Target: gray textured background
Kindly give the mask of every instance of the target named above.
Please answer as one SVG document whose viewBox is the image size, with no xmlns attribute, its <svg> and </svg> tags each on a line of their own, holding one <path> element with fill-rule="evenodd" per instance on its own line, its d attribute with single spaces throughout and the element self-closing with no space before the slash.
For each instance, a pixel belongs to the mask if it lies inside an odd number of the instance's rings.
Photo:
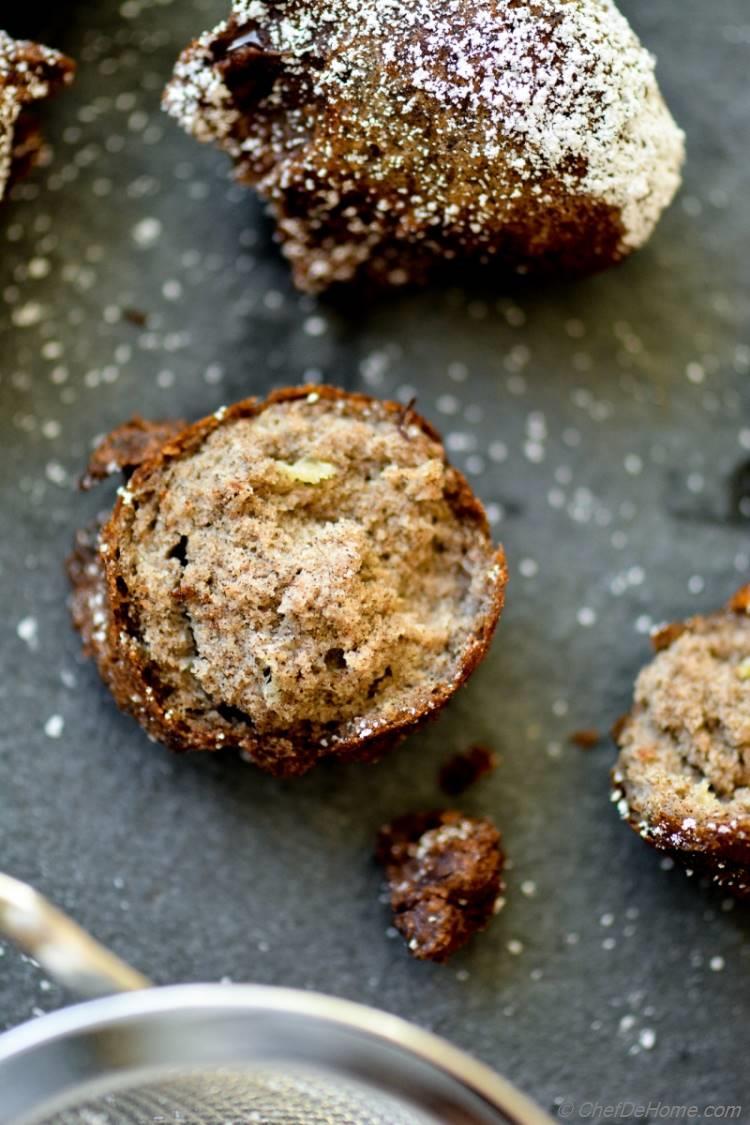
<svg viewBox="0 0 750 1125">
<path fill-rule="evenodd" d="M 63 5 L 54 25 L 14 14 L 14 30 L 41 34 L 79 58 L 80 81 L 45 117 L 56 156 L 3 207 L 0 228 L 0 852 L 2 868 L 35 883 L 114 948 L 160 982 L 230 978 L 313 988 L 375 1004 L 417 1020 L 487 1060 L 551 1108 L 557 1098 L 740 1104 L 750 1094 L 745 1040 L 750 933 L 747 912 L 671 870 L 619 824 L 606 796 L 611 743 L 586 754 L 566 743 L 571 730 L 608 726 L 625 709 L 652 622 L 719 605 L 748 574 L 748 533 L 742 466 L 750 456 L 748 195 L 750 191 L 750 13 L 746 0 L 628 0 L 622 5 L 658 55 L 664 91 L 688 134 L 690 157 L 684 191 L 649 248 L 622 269 L 576 286 L 525 292 L 435 290 L 347 310 L 297 296 L 252 197 L 230 185 L 226 160 L 186 138 L 159 110 L 159 92 L 181 45 L 224 13 L 222 0 Z M 118 714 L 69 628 L 61 564 L 75 527 L 108 498 L 78 496 L 73 483 L 92 438 L 132 413 L 197 416 L 246 394 L 315 377 L 407 399 L 413 391 L 488 505 L 512 565 L 509 602 L 490 658 L 439 722 L 376 767 L 324 767 L 300 782 L 278 783 L 228 757 L 177 759 L 149 743 L 132 721 Z M 502 754 L 502 768 L 470 792 L 464 805 L 496 816 L 512 859 L 507 906 L 490 931 L 445 969 L 415 964 L 392 938 L 370 854 L 375 827 L 394 814 L 439 800 L 434 776 L 441 759 L 474 740 L 486 740 Z M 34 966 L 0 944 L 0 1023 L 10 1026 L 64 1000 Z M 145 330 L 119 316 L 129 306 L 149 313 Z"/>
</svg>

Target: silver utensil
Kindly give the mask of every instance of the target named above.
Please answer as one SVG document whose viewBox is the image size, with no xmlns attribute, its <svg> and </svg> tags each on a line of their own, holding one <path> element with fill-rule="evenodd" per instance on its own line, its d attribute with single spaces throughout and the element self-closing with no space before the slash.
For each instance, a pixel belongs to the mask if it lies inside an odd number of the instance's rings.
<svg viewBox="0 0 750 1125">
<path fill-rule="evenodd" d="M 158 988 L 103 947 L 29 886 L 0 874 L 0 932 L 37 960 L 61 984 L 94 1000 L 43 1016 L 0 1037 L 0 1125 L 252 1125 L 496 1125 L 502 1121 L 525 1125 L 550 1125 L 550 1118 L 500 1076 L 442 1040 L 394 1016 L 350 1002 L 306 992 L 252 985 L 182 985 Z"/>
</svg>

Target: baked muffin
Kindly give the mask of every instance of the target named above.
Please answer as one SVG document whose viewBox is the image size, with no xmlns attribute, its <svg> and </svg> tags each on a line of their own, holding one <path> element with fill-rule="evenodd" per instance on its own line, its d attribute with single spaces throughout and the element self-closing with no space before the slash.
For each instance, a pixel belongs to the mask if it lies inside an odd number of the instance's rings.
<svg viewBox="0 0 750 1125">
<path fill-rule="evenodd" d="M 163 99 L 166 110 L 200 141 L 216 143 L 232 157 L 238 180 L 255 187 L 268 203 L 299 288 L 314 292 L 361 275 L 392 285 L 418 281 L 445 262 L 494 263 L 503 271 L 581 273 L 609 266 L 645 243 L 679 186 L 685 143 L 660 94 L 651 58 L 611 0 L 415 0 L 407 4 L 361 0 L 235 0 L 228 19 L 193 42 L 182 54 Z"/>
<path fill-rule="evenodd" d="M 259 766 L 278 775 L 302 774 L 322 757 L 373 758 L 445 704 L 485 654 L 502 607 L 506 575 L 503 551 L 493 546 L 485 514 L 463 476 L 448 464 L 438 434 L 410 408 L 325 387 L 278 391 L 264 401 L 249 399 L 190 426 L 153 430 L 137 419 L 94 454 L 93 479 L 122 465 L 131 474 L 97 540 L 82 536 L 70 564 L 74 620 L 119 706 L 133 715 L 152 737 L 179 751 L 235 747 Z"/>
<path fill-rule="evenodd" d="M 616 734 L 621 751 L 613 774 L 613 798 L 622 817 L 650 844 L 682 861 L 688 868 L 710 874 L 714 881 L 739 897 L 750 895 L 750 587 L 742 589 L 723 612 L 664 627 L 653 636 L 657 656 L 640 674 L 636 683 L 634 707 Z"/>
<path fill-rule="evenodd" d="M 503 904 L 501 875 L 505 860 L 499 833 L 490 820 L 473 818 L 451 809 L 402 816 L 379 830 L 375 859 L 386 869 L 395 926 L 405 938 L 410 953 L 417 959 L 443 962 L 469 941 L 473 934 L 484 929 Z"/>
<path fill-rule="evenodd" d="M 28 41 L 16 41 L 0 30 L 0 200 L 9 184 L 26 173 L 38 158 L 42 143 L 31 105 L 54 94 L 73 80 L 75 64 L 69 59 L 55 51 Z"/>
</svg>

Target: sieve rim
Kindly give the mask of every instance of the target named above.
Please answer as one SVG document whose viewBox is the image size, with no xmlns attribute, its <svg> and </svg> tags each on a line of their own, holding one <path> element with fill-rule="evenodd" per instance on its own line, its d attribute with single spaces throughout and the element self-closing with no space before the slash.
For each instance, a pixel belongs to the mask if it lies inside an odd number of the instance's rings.
<svg viewBox="0 0 750 1125">
<path fill-rule="evenodd" d="M 247 1013 L 258 1017 L 265 1013 L 316 1020 L 405 1051 L 452 1080 L 486 1104 L 487 1108 L 502 1115 L 501 1120 L 519 1125 L 550 1125 L 551 1119 L 533 1101 L 489 1067 L 443 1039 L 396 1016 L 358 1003 L 320 993 L 264 985 L 240 984 L 185 984 L 146 989 L 83 1002 L 39 1017 L 0 1035 L 0 1088 L 12 1078 L 13 1064 L 37 1049 L 70 1040 L 81 1034 L 97 1034 L 141 1021 L 153 1021 L 178 1015 Z M 24 1111 L 34 1110 L 39 1101 L 30 1100 Z M 0 1109 L 0 1123 L 7 1120 Z"/>
</svg>

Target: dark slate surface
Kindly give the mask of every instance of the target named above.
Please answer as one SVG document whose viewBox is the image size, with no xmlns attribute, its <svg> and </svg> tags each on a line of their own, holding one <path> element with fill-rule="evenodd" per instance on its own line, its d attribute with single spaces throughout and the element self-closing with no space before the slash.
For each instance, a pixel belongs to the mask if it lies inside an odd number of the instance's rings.
<svg viewBox="0 0 750 1125">
<path fill-rule="evenodd" d="M 626 706 L 652 622 L 719 605 L 748 574 L 747 460 L 750 456 L 748 193 L 750 14 L 745 0 L 628 0 L 624 8 L 660 57 L 663 86 L 690 139 L 685 191 L 650 247 L 624 268 L 583 284 L 520 294 L 434 290 L 347 311 L 297 296 L 252 197 L 229 184 L 226 160 L 186 138 L 159 110 L 159 92 L 180 46 L 223 13 L 222 1 L 61 5 L 55 25 L 15 27 L 64 47 L 81 61 L 80 81 L 46 116 L 56 155 L 2 210 L 0 398 L 0 852 L 3 868 L 38 885 L 104 940 L 159 982 L 231 978 L 319 989 L 404 1013 L 476 1053 L 552 1108 L 556 1100 L 740 1104 L 749 1092 L 745 1030 L 750 937 L 747 912 L 671 870 L 618 823 L 606 796 L 611 743 L 585 754 L 566 742 L 579 727 L 606 729 Z M 441 720 L 377 767 L 327 767 L 296 783 L 278 783 L 229 758 L 172 759 L 117 712 L 69 629 L 61 564 L 74 530 L 108 497 L 80 497 L 72 485 L 93 437 L 132 413 L 197 416 L 249 393 L 316 377 L 407 399 L 414 392 L 487 503 L 512 564 L 509 603 L 491 657 Z M 474 740 L 489 741 L 502 755 L 502 768 L 468 795 L 464 805 L 496 816 L 512 857 L 507 908 L 486 935 L 445 969 L 414 964 L 392 938 L 370 854 L 375 827 L 394 814 L 439 800 L 435 777 L 443 757 Z M 0 1022 L 8 1027 L 64 1000 L 33 966 L 0 944 Z M 120 315 L 128 307 L 149 313 L 145 330 Z"/>
</svg>

